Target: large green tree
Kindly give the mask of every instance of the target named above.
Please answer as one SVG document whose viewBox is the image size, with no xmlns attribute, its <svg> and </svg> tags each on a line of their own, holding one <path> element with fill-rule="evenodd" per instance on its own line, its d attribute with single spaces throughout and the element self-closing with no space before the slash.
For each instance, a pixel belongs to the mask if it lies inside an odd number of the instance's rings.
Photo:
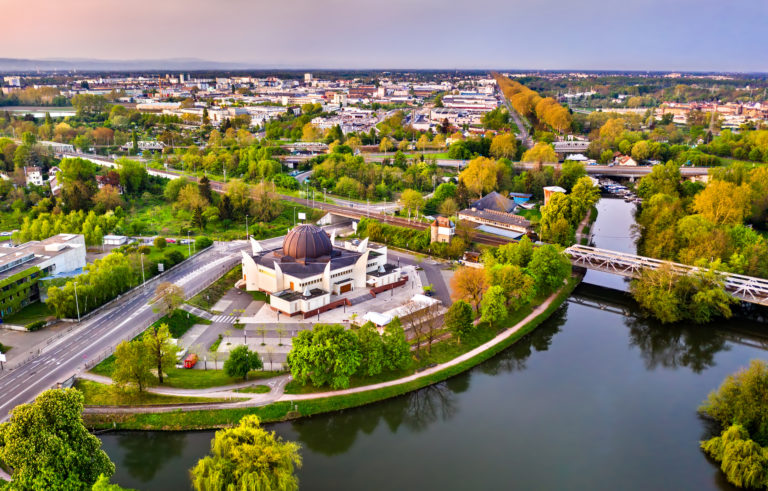
<svg viewBox="0 0 768 491">
<path fill-rule="evenodd" d="M 263 365 L 258 353 L 250 351 L 247 346 L 242 345 L 236 347 L 230 351 L 229 357 L 224 364 L 224 370 L 229 376 L 236 377 L 240 377 L 247 379 L 248 373 L 252 370 L 261 369 Z"/>
<path fill-rule="evenodd" d="M 571 265 L 569 259 L 553 245 L 547 244 L 535 249 L 528 267 L 529 271 L 536 280 L 536 289 L 539 294 L 547 294 L 561 287 L 564 280 L 571 274 Z"/>
<path fill-rule="evenodd" d="M 386 368 L 390 370 L 402 370 L 408 367 L 411 362 L 410 345 L 407 340 L 399 318 L 395 317 L 385 328 L 382 337 L 384 345 L 384 363 Z"/>
<path fill-rule="evenodd" d="M 221 430 L 217 432 L 211 445 L 211 454 L 201 459 L 191 471 L 192 483 L 197 491 L 246 490 L 269 490 L 294 491 L 298 489 L 299 482 L 294 473 L 295 468 L 300 467 L 302 463 L 298 444 L 285 441 L 260 427 L 258 416 L 253 415 L 244 416 L 237 427 Z"/>
<path fill-rule="evenodd" d="M 47 390 L 38 396 L 33 403 L 20 405 L 13 409 L 9 422 L 0 425 L 0 460 L 13 469 L 13 480 L 7 489 L 22 490 L 63 489 L 69 490 L 88 489 L 96 482 L 100 475 L 111 476 L 116 469 L 106 453 L 100 449 L 101 441 L 87 431 L 82 421 L 83 395 L 75 389 Z"/>
<path fill-rule="evenodd" d="M 293 345 L 288 357 L 288 362 L 292 376 L 302 384 L 310 382 L 317 387 L 328 385 L 335 389 L 348 387 L 350 377 L 356 372 L 361 361 L 361 355 L 356 335 L 340 325 L 321 325 L 314 325 L 312 330 L 303 330 L 293 340 Z"/>
<path fill-rule="evenodd" d="M 456 300 L 449 308 L 445 315 L 444 319 L 446 327 L 451 331 L 456 338 L 458 343 L 461 343 L 461 337 L 472 330 L 474 327 L 473 320 L 474 316 L 472 306 L 464 300 Z"/>
<path fill-rule="evenodd" d="M 504 291 L 502 287 L 497 285 L 494 285 L 489 288 L 483 297 L 481 304 L 481 319 L 486 322 L 492 327 L 496 323 L 503 321 L 507 316 L 508 312 L 505 303 Z"/>
<path fill-rule="evenodd" d="M 144 333 L 142 339 L 147 349 L 148 354 L 157 368 L 157 373 L 160 385 L 163 383 L 163 373 L 169 367 L 175 365 L 179 348 L 173 341 L 167 324 L 163 324 L 150 326 Z"/>
<path fill-rule="evenodd" d="M 384 343 L 381 337 L 372 323 L 367 322 L 357 330 L 357 335 L 361 357 L 358 374 L 368 376 L 375 376 L 383 371 L 385 363 L 385 356 Z"/>
<path fill-rule="evenodd" d="M 113 383 L 120 388 L 125 388 L 134 387 L 140 392 L 155 380 L 151 370 L 154 364 L 152 357 L 146 344 L 141 340 L 129 341 L 122 341 L 117 347 L 115 351 L 115 368 L 112 374 Z"/>
</svg>

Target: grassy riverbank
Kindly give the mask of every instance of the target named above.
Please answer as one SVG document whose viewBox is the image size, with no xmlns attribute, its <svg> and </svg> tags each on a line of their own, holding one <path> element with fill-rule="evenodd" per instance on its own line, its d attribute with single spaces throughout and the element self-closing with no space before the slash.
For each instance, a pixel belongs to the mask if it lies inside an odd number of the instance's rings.
<svg viewBox="0 0 768 491">
<path fill-rule="evenodd" d="M 85 398 L 85 405 L 103 406 L 104 405 L 151 405 L 228 402 L 228 399 L 184 396 L 177 396 L 145 392 L 124 392 L 115 390 L 113 386 L 87 380 L 78 380 L 74 387 L 81 392 Z"/>
<path fill-rule="evenodd" d="M 508 338 L 471 358 L 463 362 L 440 371 L 412 381 L 397 385 L 373 390 L 318 399 L 293 402 L 287 401 L 273 403 L 262 407 L 195 411 L 178 411 L 167 413 L 116 414 L 85 414 L 84 419 L 87 426 L 94 429 L 111 428 L 114 424 L 116 429 L 143 430 L 183 430 L 217 428 L 234 425 L 246 414 L 256 414 L 264 422 L 278 421 L 345 409 L 363 405 L 398 396 L 442 381 L 463 372 L 492 357 L 510 346 L 537 327 L 561 306 L 582 279 L 574 275 L 557 294 L 552 303 L 541 313 Z"/>
</svg>

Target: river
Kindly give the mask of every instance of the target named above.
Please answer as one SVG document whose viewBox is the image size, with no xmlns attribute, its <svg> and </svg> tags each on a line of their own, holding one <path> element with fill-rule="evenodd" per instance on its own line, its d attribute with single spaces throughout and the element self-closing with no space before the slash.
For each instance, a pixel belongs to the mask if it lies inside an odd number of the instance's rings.
<svg viewBox="0 0 768 491">
<path fill-rule="evenodd" d="M 569 302 L 531 334 L 495 358 L 445 382 L 402 397 L 351 410 L 285 423 L 267 425 L 283 437 L 301 443 L 304 466 L 298 473 L 303 490 L 454 489 L 730 489 L 718 469 L 698 450 L 698 442 L 712 431 L 708 423 L 697 415 L 696 407 L 727 375 L 755 358 L 766 358 L 755 335 L 763 326 L 746 318 L 705 326 L 662 326 L 638 316 L 627 294 L 587 284 L 605 279 L 590 272 Z M 144 432 L 119 432 L 101 435 L 104 448 L 118 467 L 114 479 L 120 485 L 147 490 L 185 489 L 188 484 L 187 470 L 208 451 L 213 432 L 162 433 Z M 617 200 L 603 199 L 594 232 L 597 246 L 622 250 L 635 251 L 628 236 L 632 206 Z M 602 304 L 606 309 L 575 303 L 580 299 Z M 623 280 L 615 285 L 627 288 Z"/>
</svg>

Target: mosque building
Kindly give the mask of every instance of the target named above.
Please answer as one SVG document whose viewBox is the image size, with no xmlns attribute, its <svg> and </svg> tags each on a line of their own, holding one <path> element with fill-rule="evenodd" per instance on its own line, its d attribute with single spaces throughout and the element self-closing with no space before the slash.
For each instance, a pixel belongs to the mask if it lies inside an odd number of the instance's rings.
<svg viewBox="0 0 768 491">
<path fill-rule="evenodd" d="M 303 224 L 295 227 L 287 234 L 281 247 L 271 250 L 264 250 L 259 242 L 251 238 L 252 254 L 242 251 L 242 280 L 238 283 L 248 291 L 261 291 L 268 294 L 272 309 L 291 316 L 304 314 L 304 318 L 344 305 L 347 301 L 344 295 L 354 290 L 363 288 L 376 289 L 397 283 L 401 280 L 400 273 L 394 265 L 387 263 L 387 246 L 368 243 L 368 239 L 335 245 L 335 236 L 329 237 L 323 229 L 311 224 Z"/>
</svg>

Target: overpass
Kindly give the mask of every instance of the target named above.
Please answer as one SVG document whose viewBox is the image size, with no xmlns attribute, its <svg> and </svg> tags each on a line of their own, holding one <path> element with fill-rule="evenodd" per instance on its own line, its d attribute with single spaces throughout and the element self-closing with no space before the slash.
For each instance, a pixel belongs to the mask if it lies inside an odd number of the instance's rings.
<svg viewBox="0 0 768 491">
<path fill-rule="evenodd" d="M 572 264 L 593 270 L 615 274 L 631 278 L 637 278 L 643 269 L 657 269 L 664 265 L 670 265 L 675 273 L 687 275 L 704 269 L 684 264 L 602 249 L 580 245 L 573 245 L 564 251 L 570 255 Z M 723 279 L 725 290 L 734 297 L 745 302 L 768 306 L 768 279 L 759 278 L 724 272 L 717 272 Z"/>
</svg>

